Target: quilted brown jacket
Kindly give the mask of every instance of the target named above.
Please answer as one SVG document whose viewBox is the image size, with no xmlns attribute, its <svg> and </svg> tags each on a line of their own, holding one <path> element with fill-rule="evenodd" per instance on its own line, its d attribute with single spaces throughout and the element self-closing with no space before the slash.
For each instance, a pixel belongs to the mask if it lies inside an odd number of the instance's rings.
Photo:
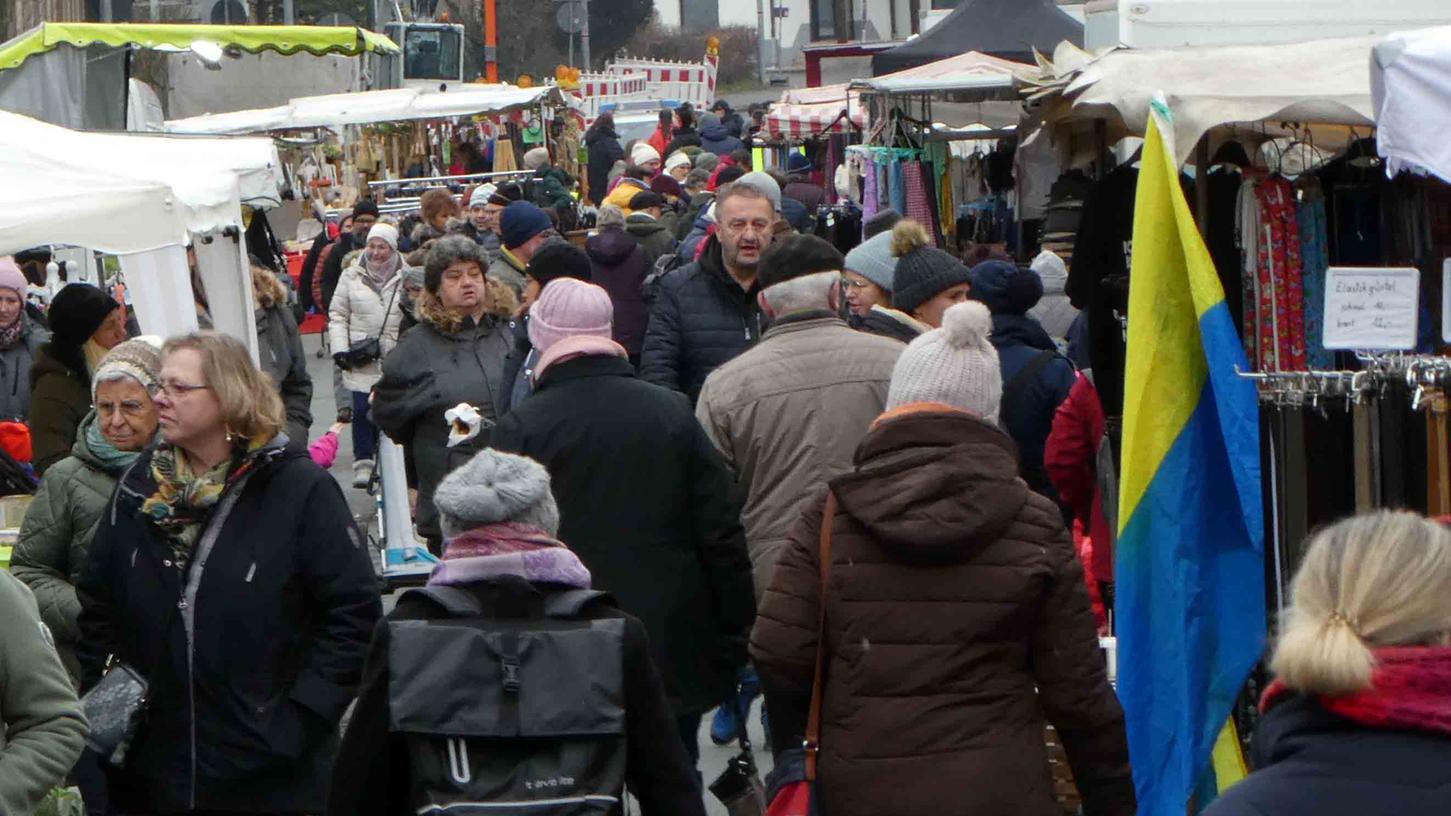
<svg viewBox="0 0 1451 816">
<path fill-rule="evenodd" d="M 824 812 L 833 816 L 953 816 L 1058 816 L 1044 740 L 1044 720 L 1058 728 L 1089 816 L 1133 814 L 1135 805 L 1121 709 L 1108 684 L 1079 565 L 1056 508 L 1019 480 L 1013 442 L 998 428 L 944 406 L 909 406 L 880 418 L 857 451 L 856 469 L 829 482 L 838 499 L 826 600 L 827 661 L 819 774 Z M 802 725 L 809 700 L 817 639 L 820 586 L 818 556 L 824 501 L 816 501 L 794 529 L 759 608 L 750 646 L 773 714 Z"/>
</svg>

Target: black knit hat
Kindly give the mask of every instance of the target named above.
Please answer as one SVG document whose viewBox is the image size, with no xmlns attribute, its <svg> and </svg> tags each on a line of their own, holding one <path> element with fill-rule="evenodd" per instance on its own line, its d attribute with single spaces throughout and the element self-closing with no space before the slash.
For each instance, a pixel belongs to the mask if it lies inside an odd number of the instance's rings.
<svg viewBox="0 0 1451 816">
<path fill-rule="evenodd" d="M 844 268 L 845 259 L 841 252 L 828 242 L 814 235 L 790 235 L 773 242 L 761 259 L 757 274 L 758 285 L 763 289 L 801 277 L 822 272 L 838 271 Z"/>
<path fill-rule="evenodd" d="M 523 200 L 523 190 L 516 182 L 506 182 L 497 186 L 488 202 L 497 206 L 507 207 L 511 202 Z"/>
<path fill-rule="evenodd" d="M 535 252 L 526 269 L 526 275 L 540 284 L 541 288 L 556 279 L 568 277 L 590 282 L 592 275 L 592 269 L 588 255 L 582 250 L 566 240 L 548 240 Z"/>
<path fill-rule="evenodd" d="M 357 202 L 352 212 L 352 216 L 356 218 L 363 215 L 369 215 L 375 218 L 379 217 L 379 210 L 375 201 L 370 198 L 364 198 Z"/>
<path fill-rule="evenodd" d="M 634 195 L 629 202 L 629 206 L 632 211 L 639 211 L 664 206 L 664 199 L 657 193 L 650 190 L 644 190 Z"/>
<path fill-rule="evenodd" d="M 119 303 L 98 287 L 82 283 L 71 283 L 62 288 L 54 297 L 48 315 L 54 339 L 67 346 L 79 348 L 97 331 L 110 313 L 119 307 Z"/>
<path fill-rule="evenodd" d="M 921 224 L 909 219 L 903 219 L 894 226 L 892 232 L 892 254 L 898 257 L 893 279 L 892 304 L 894 308 L 910 314 L 922 304 L 949 288 L 960 284 L 971 283 L 971 273 L 963 263 L 950 254 L 935 247 Z"/>
<path fill-rule="evenodd" d="M 863 243 L 881 232 L 890 231 L 903 217 L 899 212 L 891 208 L 886 208 L 879 211 L 870 218 L 863 222 Z"/>
</svg>

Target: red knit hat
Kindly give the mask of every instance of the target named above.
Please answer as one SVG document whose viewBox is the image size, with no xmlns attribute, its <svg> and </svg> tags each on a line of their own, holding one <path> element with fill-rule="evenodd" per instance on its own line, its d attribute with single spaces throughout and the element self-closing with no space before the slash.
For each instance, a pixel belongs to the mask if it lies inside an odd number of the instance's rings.
<svg viewBox="0 0 1451 816">
<path fill-rule="evenodd" d="M 0 449 L 18 462 L 23 463 L 30 463 L 33 459 L 33 454 L 30 430 L 25 424 L 14 421 L 2 421 L 0 425 Z"/>
</svg>

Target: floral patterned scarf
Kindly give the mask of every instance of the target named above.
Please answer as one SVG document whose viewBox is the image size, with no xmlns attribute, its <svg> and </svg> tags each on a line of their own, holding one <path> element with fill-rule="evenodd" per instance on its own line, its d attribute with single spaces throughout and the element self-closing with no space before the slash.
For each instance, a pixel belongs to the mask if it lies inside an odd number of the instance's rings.
<svg viewBox="0 0 1451 816">
<path fill-rule="evenodd" d="M 169 443 L 161 442 L 154 451 L 150 464 L 150 473 L 157 490 L 142 503 L 142 513 L 165 534 L 170 542 L 175 563 L 179 569 L 185 570 L 201 532 L 211 512 L 229 487 L 237 483 L 254 469 L 266 451 L 270 440 L 259 437 L 249 441 L 245 447 L 237 446 L 232 456 L 200 474 L 194 474 L 180 451 Z"/>
<path fill-rule="evenodd" d="M 22 306 L 22 312 L 10 326 L 0 328 L 0 350 L 7 350 L 16 346 L 22 338 L 26 322 Z"/>
</svg>

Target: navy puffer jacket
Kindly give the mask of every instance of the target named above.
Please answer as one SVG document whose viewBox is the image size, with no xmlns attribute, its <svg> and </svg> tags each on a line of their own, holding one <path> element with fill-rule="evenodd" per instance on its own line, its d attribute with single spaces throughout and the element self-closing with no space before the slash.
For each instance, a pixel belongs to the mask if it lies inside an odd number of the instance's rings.
<svg viewBox="0 0 1451 816">
<path fill-rule="evenodd" d="M 755 344 L 761 336 L 764 320 L 757 304 L 758 287 L 753 284 L 749 290 L 742 289 L 724 268 L 719 241 L 712 235 L 700 259 L 668 273 L 656 285 L 641 356 L 640 376 L 646 381 L 685 393 L 694 404 L 706 378 L 713 370 Z"/>
<path fill-rule="evenodd" d="M 1310 697 L 1296 695 L 1276 704 L 1266 713 L 1255 731 L 1253 755 L 1256 772 L 1230 789 L 1207 809 L 1204 816 L 1391 816 L 1424 816 L 1451 813 L 1451 736 L 1429 732 L 1370 728 L 1333 714 Z"/>
</svg>

